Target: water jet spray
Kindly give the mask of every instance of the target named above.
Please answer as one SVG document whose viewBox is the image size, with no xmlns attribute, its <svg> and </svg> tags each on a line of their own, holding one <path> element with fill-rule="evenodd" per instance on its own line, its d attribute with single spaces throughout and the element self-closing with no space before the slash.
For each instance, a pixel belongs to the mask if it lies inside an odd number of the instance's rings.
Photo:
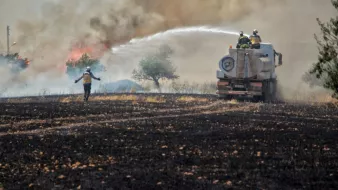
<svg viewBox="0 0 338 190">
<path fill-rule="evenodd" d="M 148 36 L 141 38 L 135 38 L 131 39 L 128 43 L 121 45 L 112 48 L 112 53 L 115 54 L 119 54 L 125 50 L 126 51 L 134 51 L 130 49 L 131 46 L 140 45 L 143 43 L 154 40 L 163 38 L 167 36 L 177 35 L 195 33 L 208 33 L 219 34 L 232 35 L 239 36 L 239 32 L 230 31 L 218 28 L 213 28 L 205 26 L 200 26 L 202 27 L 191 27 L 177 28 L 158 33 Z M 244 34 L 244 35 L 249 36 L 248 34 Z"/>
</svg>

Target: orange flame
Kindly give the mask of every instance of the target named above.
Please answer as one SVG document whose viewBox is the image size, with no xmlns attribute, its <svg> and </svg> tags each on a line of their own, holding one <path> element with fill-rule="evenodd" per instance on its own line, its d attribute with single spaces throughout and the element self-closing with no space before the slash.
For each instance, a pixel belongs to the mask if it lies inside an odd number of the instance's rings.
<svg viewBox="0 0 338 190">
<path fill-rule="evenodd" d="M 107 42 L 102 42 L 98 44 L 91 44 L 91 45 L 79 43 L 75 44 L 71 49 L 70 53 L 68 56 L 67 60 L 74 61 L 78 61 L 84 54 L 88 54 L 91 58 L 98 59 L 102 57 L 105 52 L 109 49 L 109 46 Z"/>
<path fill-rule="evenodd" d="M 73 48 L 68 57 L 68 60 L 77 61 L 82 57 L 82 55 L 87 53 L 88 55 L 92 55 L 93 51 L 94 50 L 90 47 L 86 47 L 84 48 Z"/>
<path fill-rule="evenodd" d="M 24 60 L 25 60 L 25 64 L 28 65 L 30 65 L 30 59 L 29 61 L 26 57 Z"/>
<path fill-rule="evenodd" d="M 112 45 L 111 42 L 107 41 L 102 41 L 96 44 L 87 44 L 81 41 L 71 45 L 71 48 L 68 56 L 67 57 L 67 61 L 69 61 L 73 64 L 72 67 L 75 67 L 76 62 L 85 54 L 94 59 L 99 59 L 103 56 L 105 52 L 109 50 Z M 67 65 L 65 64 L 59 67 L 57 67 L 65 73 L 67 70 Z"/>
</svg>

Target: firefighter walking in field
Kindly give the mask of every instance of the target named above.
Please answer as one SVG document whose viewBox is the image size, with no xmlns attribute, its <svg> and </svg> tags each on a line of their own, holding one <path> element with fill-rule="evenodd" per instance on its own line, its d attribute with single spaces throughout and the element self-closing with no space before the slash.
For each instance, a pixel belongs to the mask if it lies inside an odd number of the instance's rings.
<svg viewBox="0 0 338 190">
<path fill-rule="evenodd" d="M 84 101 L 88 101 L 88 99 L 90 95 L 91 90 L 91 86 L 92 78 L 96 80 L 101 80 L 100 78 L 96 78 L 93 74 L 90 69 L 90 67 L 87 67 L 86 71 L 83 74 L 79 79 L 75 80 L 75 84 L 76 83 L 80 80 L 83 79 L 84 93 Z"/>
</svg>

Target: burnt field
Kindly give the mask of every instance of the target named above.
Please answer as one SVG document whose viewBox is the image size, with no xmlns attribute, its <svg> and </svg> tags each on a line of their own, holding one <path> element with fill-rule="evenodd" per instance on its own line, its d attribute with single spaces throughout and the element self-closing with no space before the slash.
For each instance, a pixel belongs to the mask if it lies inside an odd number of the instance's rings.
<svg viewBox="0 0 338 190">
<path fill-rule="evenodd" d="M 82 97 L 57 97 L 41 99 L 28 98 L 1 100 L 0 107 L 0 182 L 4 189 L 182 189 L 338 189 L 338 107 L 330 104 L 303 105 L 299 104 L 269 104 L 221 101 L 212 96 L 152 95 L 110 95 L 93 97 L 86 105 L 80 101 Z"/>
</svg>

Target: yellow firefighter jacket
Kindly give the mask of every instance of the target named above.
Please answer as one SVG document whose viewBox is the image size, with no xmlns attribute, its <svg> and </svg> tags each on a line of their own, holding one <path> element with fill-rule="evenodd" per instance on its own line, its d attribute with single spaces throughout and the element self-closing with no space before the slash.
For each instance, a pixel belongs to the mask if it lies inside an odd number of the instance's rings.
<svg viewBox="0 0 338 190">
<path fill-rule="evenodd" d="M 84 72 L 82 76 L 75 81 L 76 83 L 80 80 L 83 79 L 83 84 L 91 84 L 92 80 L 92 78 L 97 79 L 95 80 L 100 80 L 100 78 L 95 77 L 92 72 L 88 71 Z"/>
<path fill-rule="evenodd" d="M 83 75 L 83 84 L 87 84 L 92 82 L 92 80 L 91 77 L 92 79 L 91 73 L 87 72 L 86 71 Z"/>
<path fill-rule="evenodd" d="M 249 38 L 252 44 L 257 44 L 261 43 L 261 39 L 259 35 L 251 35 L 250 38 Z"/>
</svg>

